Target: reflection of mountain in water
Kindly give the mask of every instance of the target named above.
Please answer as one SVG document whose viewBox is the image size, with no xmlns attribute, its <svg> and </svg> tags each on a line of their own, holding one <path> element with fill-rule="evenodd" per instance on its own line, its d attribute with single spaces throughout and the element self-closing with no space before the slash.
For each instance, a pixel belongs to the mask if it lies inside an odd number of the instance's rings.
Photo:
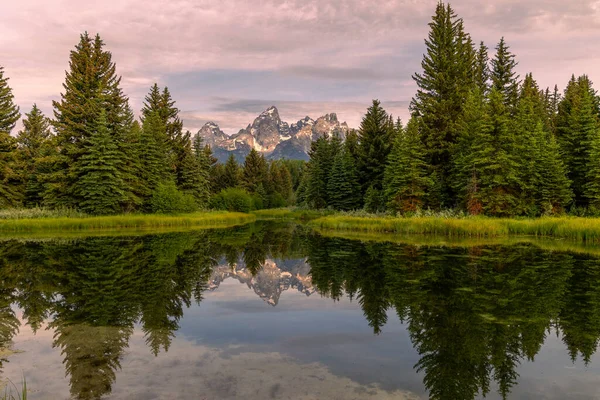
<svg viewBox="0 0 600 400">
<path fill-rule="evenodd" d="M 295 289 L 307 296 L 309 296 L 315 292 L 310 274 L 310 266 L 305 259 L 285 260 L 277 260 L 267 259 L 264 264 L 262 269 L 253 276 L 251 272 L 247 269 L 245 263 L 240 260 L 232 266 L 222 262 L 214 268 L 210 278 L 208 290 L 213 291 L 217 289 L 223 281 L 229 278 L 237 279 L 241 283 L 245 283 L 249 288 L 253 289 L 255 293 L 270 305 L 276 306 L 282 293 L 290 288 Z"/>
</svg>

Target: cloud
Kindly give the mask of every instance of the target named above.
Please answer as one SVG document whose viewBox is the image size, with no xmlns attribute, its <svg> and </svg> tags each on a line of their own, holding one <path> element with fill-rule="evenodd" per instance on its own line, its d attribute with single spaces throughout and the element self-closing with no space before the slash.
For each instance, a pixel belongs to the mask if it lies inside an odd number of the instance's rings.
<svg viewBox="0 0 600 400">
<path fill-rule="evenodd" d="M 342 109 L 352 102 L 366 108 L 373 97 L 401 102 L 410 99 L 416 90 L 410 75 L 419 70 L 430 19 L 438 0 L 382 0 L 375 6 L 368 0 L 265 0 L 257 3 L 235 0 L 183 0 L 161 1 L 126 0 L 100 2 L 23 0 L 5 5 L 0 16 L 0 63 L 5 66 L 18 103 L 26 112 L 34 101 L 47 113 L 51 113 L 51 100 L 59 98 L 69 55 L 81 32 L 100 33 L 117 64 L 124 90 L 130 97 L 133 109 L 139 110 L 144 95 L 153 82 L 168 85 L 179 107 L 207 119 L 234 118 L 236 122 L 227 124 L 237 131 L 241 119 L 248 120 L 249 115 L 227 116 L 209 101 L 216 96 L 245 100 L 260 99 L 279 105 L 294 102 L 303 106 L 338 103 Z M 519 73 L 533 71 L 542 86 L 564 85 L 572 73 L 594 73 L 600 64 L 596 49 L 600 36 L 600 8 L 598 0 L 491 0 L 482 4 L 479 0 L 456 0 L 451 3 L 477 42 L 483 39 L 491 48 L 503 35 L 520 60 Z M 352 114 L 345 119 L 356 120 Z"/>
</svg>

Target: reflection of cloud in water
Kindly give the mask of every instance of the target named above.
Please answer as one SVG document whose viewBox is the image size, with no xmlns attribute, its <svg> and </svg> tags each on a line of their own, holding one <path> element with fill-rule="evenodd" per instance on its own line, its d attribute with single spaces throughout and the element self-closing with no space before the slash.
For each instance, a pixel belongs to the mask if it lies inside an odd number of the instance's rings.
<svg viewBox="0 0 600 400">
<path fill-rule="evenodd" d="M 175 338 L 168 353 L 162 353 L 154 357 L 146 345 L 142 333 L 138 330 L 131 338 L 129 347 L 121 363 L 123 369 L 118 372 L 110 399 L 257 399 L 280 398 L 307 399 L 411 399 L 418 398 L 410 393 L 400 391 L 388 392 L 373 385 L 364 386 L 347 378 L 336 376 L 320 363 L 301 364 L 295 359 L 277 352 L 254 353 L 246 352 L 235 354 L 201 345 L 197 345 L 183 338 Z M 35 337 L 27 326 L 15 340 L 15 348 L 25 352 L 12 355 L 4 370 L 4 376 L 18 382 L 22 374 L 26 377 L 32 399 L 69 398 L 69 379 L 65 376 L 60 351 L 52 348 L 52 331 L 40 330 Z"/>
</svg>

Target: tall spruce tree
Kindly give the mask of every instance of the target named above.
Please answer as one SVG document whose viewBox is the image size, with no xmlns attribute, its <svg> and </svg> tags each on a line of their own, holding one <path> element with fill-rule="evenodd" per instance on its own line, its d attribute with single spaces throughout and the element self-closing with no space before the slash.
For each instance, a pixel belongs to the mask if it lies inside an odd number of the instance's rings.
<svg viewBox="0 0 600 400">
<path fill-rule="evenodd" d="M 268 166 L 264 156 L 253 148 L 246 158 L 244 164 L 242 174 L 242 186 L 251 193 L 257 193 L 264 194 L 266 184 L 268 177 Z"/>
<path fill-rule="evenodd" d="M 484 42 L 481 42 L 478 50 L 476 59 L 475 76 L 475 82 L 477 86 L 481 95 L 486 95 L 489 89 L 490 83 L 489 84 L 491 74 L 489 66 L 489 62 L 488 49 Z"/>
<path fill-rule="evenodd" d="M 572 183 L 572 190 L 574 194 L 574 205 L 585 208 L 588 204 L 588 200 L 585 194 L 586 176 L 590 161 L 591 143 L 598 126 L 598 118 L 599 112 L 596 94 L 588 77 L 584 75 L 577 79 L 573 76 L 568 84 L 563 97 L 558 106 L 558 113 L 556 119 L 556 134 L 561 150 L 561 154 L 568 170 L 568 176 Z"/>
<path fill-rule="evenodd" d="M 40 158 L 48 156 L 51 136 L 50 123 L 39 108 L 34 104 L 31 111 L 25 114 L 23 121 L 23 130 L 20 131 L 17 136 L 18 151 L 20 160 L 22 178 L 25 189 L 25 195 L 24 202 L 25 206 L 30 206 L 39 205 L 43 202 L 44 185 L 41 179 L 41 169 Z"/>
<path fill-rule="evenodd" d="M 475 197 L 482 205 L 483 209 L 487 214 L 495 216 L 508 216 L 513 214 L 515 209 L 519 208 L 519 194 L 521 189 L 520 172 L 520 165 L 516 151 L 516 140 L 513 132 L 510 128 L 509 115 L 504 103 L 504 95 L 493 86 L 489 96 L 481 126 L 473 141 L 472 156 L 473 171 L 480 187 Z"/>
<path fill-rule="evenodd" d="M 18 206 L 22 200 L 22 190 L 19 170 L 15 156 L 16 140 L 9 134 L 15 126 L 20 116 L 19 107 L 14 104 L 12 90 L 8 83 L 8 78 L 4 76 L 3 67 L 0 67 L 0 207 L 3 208 Z"/>
<path fill-rule="evenodd" d="M 536 195 L 538 200 L 539 208 L 542 214 L 562 214 L 570 204 L 573 196 L 571 188 L 571 183 L 567 177 L 566 168 L 560 156 L 560 151 L 558 143 L 554 134 L 545 132 L 541 123 L 536 126 L 536 132 L 535 136 L 541 138 L 537 141 L 540 148 L 539 152 L 541 155 L 539 162 L 536 166 L 536 176 L 538 176 Z"/>
<path fill-rule="evenodd" d="M 162 183 L 174 180 L 174 176 L 168 164 L 167 158 L 165 157 L 167 142 L 165 127 L 156 111 L 148 115 L 144 120 L 141 133 L 140 142 L 140 163 L 142 167 L 140 174 L 142 185 L 146 191 L 144 194 L 145 200 L 148 200 L 154 190 Z"/>
<path fill-rule="evenodd" d="M 515 60 L 515 55 L 509 51 L 509 47 L 506 43 L 503 36 L 496 47 L 496 54 L 491 63 L 492 67 L 491 72 L 492 87 L 502 94 L 504 104 L 508 112 L 512 113 L 515 109 L 518 97 L 518 81 L 519 77 L 515 71 L 517 64 Z"/>
<path fill-rule="evenodd" d="M 119 211 L 125 195 L 123 182 L 120 171 L 123 158 L 115 139 L 111 134 L 106 116 L 106 112 L 102 110 L 96 122 L 96 128 L 92 131 L 90 136 L 85 139 L 82 154 L 78 161 L 74 193 L 80 199 L 79 208 L 86 213 L 97 215 L 113 214 Z"/>
<path fill-rule="evenodd" d="M 335 155 L 327 186 L 329 206 L 337 210 L 347 211 L 358 209 L 361 204 L 361 189 L 355 164 L 348 148 L 345 146 Z"/>
<path fill-rule="evenodd" d="M 428 190 L 433 183 L 428 173 L 428 166 L 425 160 L 426 154 L 418 129 L 419 122 L 411 118 L 405 130 L 395 139 L 393 148 L 389 158 L 385 173 L 384 190 L 388 208 L 403 213 L 416 211 L 422 207 Z"/>
<path fill-rule="evenodd" d="M 366 115 L 362 119 L 359 131 L 359 140 L 357 164 L 363 193 L 370 187 L 379 192 L 382 190 L 384 172 L 387 158 L 391 150 L 393 133 L 393 129 L 390 125 L 388 115 L 378 100 L 373 100 L 372 106 L 368 108 Z"/>
<path fill-rule="evenodd" d="M 311 150 L 309 154 L 310 158 L 306 172 L 307 176 L 306 183 L 302 196 L 308 206 L 319 209 L 327 207 L 328 203 L 328 181 L 333 161 L 335 158 L 335 154 L 332 154 L 331 149 L 330 142 L 327 137 L 321 137 L 311 144 Z"/>
<path fill-rule="evenodd" d="M 222 179 L 224 188 L 234 188 L 239 186 L 240 182 L 240 169 L 234 155 L 230 154 L 225 164 L 224 169 L 224 173 Z"/>
<path fill-rule="evenodd" d="M 196 157 L 193 150 L 189 132 L 186 136 L 188 137 L 187 143 L 183 150 L 183 154 L 181 158 L 177 172 L 177 187 L 185 193 L 192 195 L 196 202 L 197 206 L 203 208 L 207 206 L 210 192 L 208 180 L 205 174 L 203 174 L 201 161 Z"/>
<path fill-rule="evenodd" d="M 120 87 L 121 78 L 116 75 L 115 66 L 110 52 L 104 50 L 104 43 L 98 35 L 93 38 L 86 33 L 81 35 L 79 42 L 71 53 L 69 65 L 60 101 L 54 101 L 54 126 L 57 136 L 57 144 L 59 151 L 55 158 L 54 169 L 48 176 L 49 182 L 45 196 L 48 205 L 77 207 L 83 199 L 76 194 L 74 190 L 79 176 L 75 169 L 79 164 L 79 160 L 84 153 L 85 144 L 95 131 L 99 115 L 103 110 L 106 114 L 106 125 L 110 135 L 114 137 L 119 149 L 132 122 L 132 113 L 128 105 L 128 99 L 124 96 Z"/>
<path fill-rule="evenodd" d="M 439 2 L 430 25 L 430 32 L 425 42 L 427 49 L 422 62 L 423 74 L 416 73 L 413 77 L 418 86 L 417 92 L 410 105 L 412 115 L 419 118 L 424 143 L 427 150 L 427 161 L 433 168 L 440 205 L 453 206 L 456 200 L 451 185 L 451 160 L 454 146 L 457 141 L 457 123 L 462 113 L 462 109 L 468 94 L 476 83 L 476 79 L 478 62 L 470 38 L 464 29 L 462 20 L 457 17 L 451 6 Z"/>
<path fill-rule="evenodd" d="M 14 102 L 14 96 L 12 92 L 12 88 L 8 85 L 9 78 L 4 76 L 4 68 L 0 65 L 0 133 L 5 133 L 9 134 L 15 126 L 20 117 L 20 109 Z"/>
</svg>

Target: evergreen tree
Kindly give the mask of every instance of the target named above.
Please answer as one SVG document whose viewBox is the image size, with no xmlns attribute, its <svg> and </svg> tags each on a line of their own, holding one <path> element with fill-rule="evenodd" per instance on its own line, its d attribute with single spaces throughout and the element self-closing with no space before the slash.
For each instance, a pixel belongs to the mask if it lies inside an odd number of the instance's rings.
<svg viewBox="0 0 600 400">
<path fill-rule="evenodd" d="M 24 128 L 17 136 L 17 141 L 19 152 L 20 163 L 22 167 L 21 171 L 25 187 L 25 197 L 24 202 L 26 206 L 38 205 L 42 203 L 42 196 L 45 190 L 44 185 L 40 178 L 40 158 L 45 156 L 49 153 L 50 139 L 52 134 L 50 130 L 50 123 L 35 103 L 31 111 L 25 114 L 26 118 L 23 121 Z"/>
<path fill-rule="evenodd" d="M 354 210 L 359 208 L 361 203 L 361 191 L 357 173 L 354 161 L 348 149 L 345 147 L 336 154 L 334 160 L 327 186 L 329 205 L 335 209 L 345 211 Z"/>
<path fill-rule="evenodd" d="M 18 170 L 18 164 L 15 157 L 17 146 L 16 140 L 6 132 L 0 132 L 0 208 L 10 208 L 20 206 L 23 197 L 21 183 L 21 176 Z"/>
<path fill-rule="evenodd" d="M 515 71 L 517 64 L 515 60 L 515 55 L 509 51 L 509 47 L 506 43 L 503 36 L 496 47 L 496 54 L 494 58 L 491 62 L 492 66 L 491 77 L 492 83 L 492 87 L 502 94 L 504 105 L 510 114 L 516 106 L 518 95 L 518 76 Z"/>
<path fill-rule="evenodd" d="M 143 134 L 142 129 L 138 121 L 134 121 L 131 125 L 129 132 L 126 136 L 122 146 L 125 156 L 122 169 L 122 178 L 127 189 L 125 192 L 125 198 L 123 204 L 124 211 L 129 212 L 139 210 L 143 205 L 145 199 L 151 193 L 144 178 L 144 169 L 143 156 L 147 149 L 142 147 L 142 138 Z"/>
<path fill-rule="evenodd" d="M 152 193 L 158 186 L 162 182 L 173 180 L 173 176 L 170 169 L 165 156 L 166 141 L 167 139 L 164 125 L 161 121 L 157 113 L 155 112 L 148 115 L 144 120 L 140 140 L 140 147 L 141 151 L 140 155 L 142 168 L 140 174 L 143 185 L 147 190 L 144 195 L 147 200 Z"/>
<path fill-rule="evenodd" d="M 366 115 L 362 119 L 359 132 L 359 141 L 357 165 L 359 171 L 361 186 L 364 194 L 369 187 L 373 187 L 374 190 L 381 191 L 386 162 L 391 149 L 392 142 L 393 130 L 390 126 L 388 115 L 378 100 L 373 100 L 372 106 L 368 108 Z"/>
<path fill-rule="evenodd" d="M 519 207 L 518 196 L 521 190 L 520 171 L 521 166 L 517 159 L 514 133 L 510 130 L 508 113 L 504 104 L 505 99 L 502 93 L 493 87 L 490 93 L 486 110 L 480 129 L 473 142 L 472 152 L 473 152 L 472 160 L 475 177 L 479 182 L 480 188 L 475 197 L 483 206 L 484 211 L 489 215 L 498 216 L 509 216 Z"/>
<path fill-rule="evenodd" d="M 187 144 L 184 148 L 184 153 L 179 164 L 179 167 L 177 171 L 177 187 L 185 193 L 192 195 L 199 207 L 207 207 L 210 191 L 208 181 L 205 174 L 203 174 L 201 162 L 194 154 L 191 141 L 188 139 Z"/>
<path fill-rule="evenodd" d="M 333 159 L 329 140 L 325 137 L 321 137 L 311 144 L 310 159 L 307 168 L 307 178 L 303 196 L 307 205 L 318 209 L 327 207 L 328 203 L 328 181 Z"/>
<path fill-rule="evenodd" d="M 264 156 L 254 149 L 253 148 L 245 160 L 242 175 L 242 186 L 251 193 L 257 193 L 265 190 L 265 185 L 268 178 L 268 167 Z"/>
<path fill-rule="evenodd" d="M 123 94 L 120 88 L 120 79 L 115 72 L 115 66 L 110 52 L 103 50 L 104 43 L 97 34 L 94 39 L 85 33 L 80 36 L 80 41 L 70 55 L 70 67 L 67 73 L 61 100 L 53 102 L 55 119 L 53 123 L 57 136 L 57 144 L 59 151 L 54 160 L 54 169 L 47 177 L 49 182 L 45 199 L 51 206 L 64 206 L 77 207 L 83 199 L 79 198 L 74 192 L 78 176 L 76 168 L 82 155 L 84 154 L 87 141 L 95 131 L 99 115 L 103 110 L 106 114 L 106 123 L 109 134 L 114 138 L 122 154 L 121 144 L 132 123 L 132 114 L 128 104 L 128 99 Z"/>
<path fill-rule="evenodd" d="M 541 138 L 538 143 L 542 145 L 540 151 L 541 157 L 536 167 L 537 171 L 536 175 L 540 177 L 537 186 L 537 195 L 542 213 L 561 214 L 571 202 L 573 195 L 570 187 L 571 183 L 567 177 L 565 166 L 561 158 L 558 143 L 554 134 L 544 132 L 541 123 L 536 128 L 536 136 Z"/>
<path fill-rule="evenodd" d="M 481 41 L 479 49 L 477 53 L 475 73 L 475 81 L 480 93 L 485 96 L 489 89 L 489 85 L 490 75 L 488 49 L 486 45 Z"/>
<path fill-rule="evenodd" d="M 226 163 L 225 163 L 222 180 L 224 188 L 234 188 L 239 186 L 240 182 L 240 169 L 234 155 L 230 153 L 230 155 Z"/>
<path fill-rule="evenodd" d="M 401 212 L 413 212 L 421 208 L 424 204 L 427 191 L 432 184 L 431 179 L 428 175 L 428 166 L 425 160 L 426 153 L 418 129 L 418 123 L 415 119 L 408 123 L 406 131 L 395 139 L 393 148 L 389 158 L 385 173 L 385 181 L 384 190 L 388 208 Z"/>
<path fill-rule="evenodd" d="M 4 70 L 2 66 L 0 66 L 0 133 L 5 133 L 9 134 L 15 126 L 20 117 L 20 110 L 18 106 L 14 104 L 12 90 L 8 83 L 9 78 L 4 77 Z"/>
<path fill-rule="evenodd" d="M 105 111 L 101 111 L 96 124 L 96 128 L 89 137 L 85 139 L 83 152 L 78 162 L 76 183 L 74 194 L 80 199 L 79 208 L 86 213 L 98 215 L 111 214 L 118 212 L 124 197 L 123 183 L 120 171 L 122 156 L 116 143 L 109 130 Z"/>
<path fill-rule="evenodd" d="M 427 153 L 427 162 L 432 166 L 441 205 L 452 206 L 455 202 L 455 195 L 452 190 L 450 177 L 453 148 L 457 141 L 457 123 L 462 113 L 462 108 L 469 93 L 476 83 L 478 62 L 469 36 L 465 33 L 462 20 L 457 17 L 450 5 L 439 2 L 431 22 L 429 35 L 425 42 L 427 49 L 421 64 L 423 70 L 422 74 L 417 73 L 412 76 L 418 86 L 417 93 L 411 102 L 410 109 L 413 116 L 418 118 L 422 125 L 420 129 Z"/>
<path fill-rule="evenodd" d="M 586 183 L 584 189 L 584 195 L 589 204 L 590 208 L 596 212 L 600 211 L 600 128 L 598 128 L 590 135 L 588 168 L 586 174 Z"/>
<path fill-rule="evenodd" d="M 574 194 L 574 205 L 582 207 L 586 207 L 588 203 L 585 192 L 587 170 L 590 162 L 590 144 L 595 133 L 598 128 L 598 118 L 599 112 L 597 103 L 596 94 L 588 77 L 584 75 L 576 79 L 573 75 L 567 87 L 563 98 L 558 106 L 558 113 L 556 119 L 556 127 L 557 137 L 561 150 L 561 154 L 568 170 L 568 176 L 572 183 L 572 190 Z"/>
</svg>

